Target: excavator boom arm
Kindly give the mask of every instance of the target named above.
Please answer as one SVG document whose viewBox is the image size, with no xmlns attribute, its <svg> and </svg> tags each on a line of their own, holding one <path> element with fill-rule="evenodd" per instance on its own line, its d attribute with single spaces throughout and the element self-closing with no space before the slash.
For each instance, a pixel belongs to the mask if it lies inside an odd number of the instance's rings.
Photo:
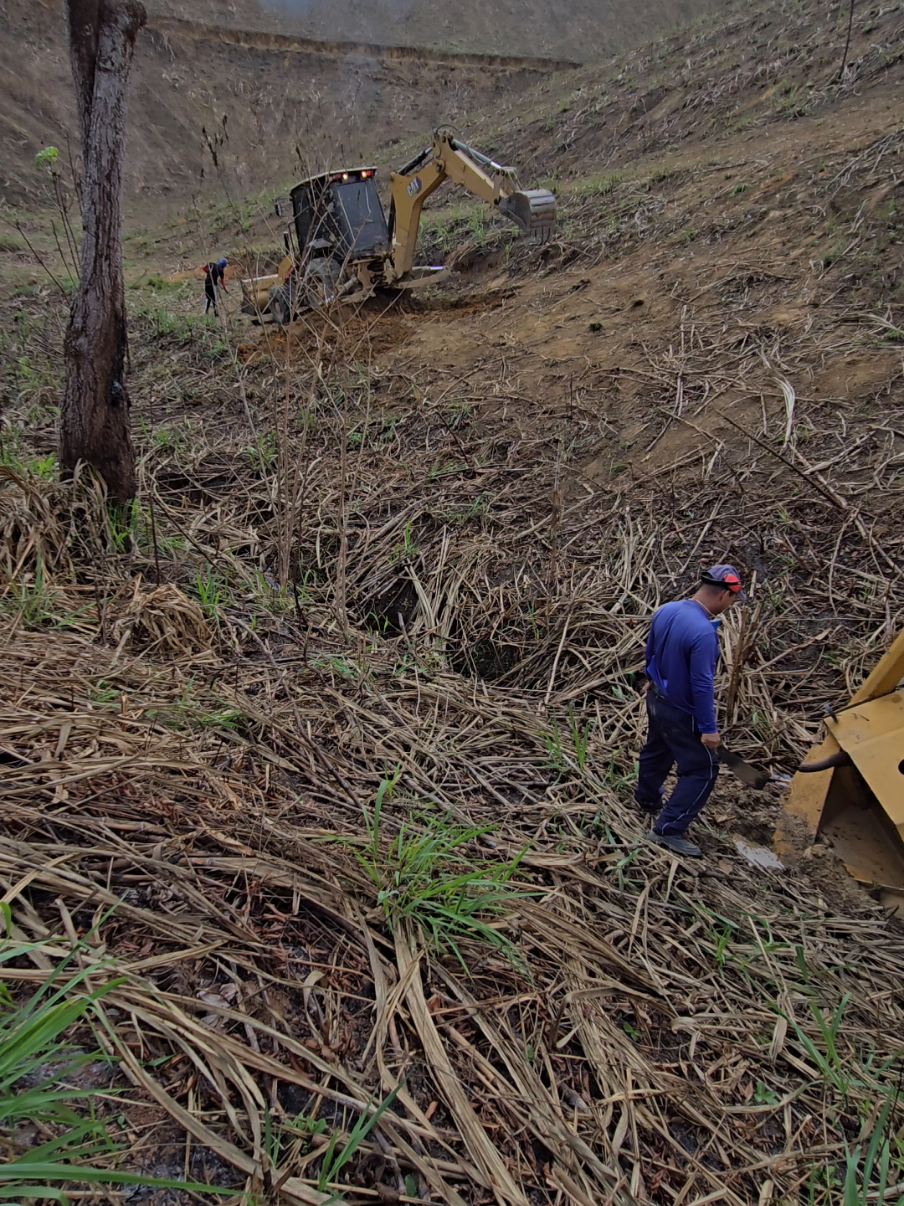
<svg viewBox="0 0 904 1206">
<path fill-rule="evenodd" d="M 526 233 L 548 238 L 555 226 L 555 196 L 546 190 L 521 190 L 514 169 L 500 165 L 447 133 L 437 132 L 432 145 L 398 173 L 392 173 L 390 179 L 392 206 L 392 272 L 394 281 L 402 279 L 412 271 L 422 208 L 427 198 L 447 179 L 465 188 L 468 192 L 500 210 Z"/>
</svg>

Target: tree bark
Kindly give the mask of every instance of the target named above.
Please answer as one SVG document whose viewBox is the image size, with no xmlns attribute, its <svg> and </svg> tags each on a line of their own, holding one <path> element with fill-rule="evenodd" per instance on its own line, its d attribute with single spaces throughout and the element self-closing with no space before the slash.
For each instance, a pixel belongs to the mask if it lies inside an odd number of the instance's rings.
<svg viewBox="0 0 904 1206">
<path fill-rule="evenodd" d="M 839 82 L 843 81 L 844 72 L 846 67 L 849 50 L 850 46 L 855 5 L 855 0 L 850 0 L 849 20 L 848 25 L 845 45 L 841 65 L 838 72 L 838 77 Z"/>
<path fill-rule="evenodd" d="M 128 395 L 125 380 L 127 337 L 121 241 L 121 209 L 126 97 L 136 38 L 147 17 L 139 0 L 67 0 L 71 58 L 82 137 L 84 172 L 82 191 L 82 239 L 79 286 L 73 299 L 65 341 L 66 381 L 61 410 L 60 459 L 63 471 L 71 473 L 81 460 L 95 467 L 105 482 L 110 500 L 122 504 L 135 496 L 136 468 L 130 432 Z"/>
</svg>

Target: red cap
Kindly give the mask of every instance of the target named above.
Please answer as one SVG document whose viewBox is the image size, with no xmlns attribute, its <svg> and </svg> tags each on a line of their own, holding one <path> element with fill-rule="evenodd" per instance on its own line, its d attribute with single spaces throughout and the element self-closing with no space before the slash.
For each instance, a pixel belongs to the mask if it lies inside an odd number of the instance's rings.
<svg viewBox="0 0 904 1206">
<path fill-rule="evenodd" d="M 743 590 L 741 579 L 737 570 L 732 565 L 719 564 L 713 566 L 701 575 L 701 580 L 705 583 L 722 587 L 729 590 L 741 599 L 746 600 L 748 596 Z"/>
</svg>

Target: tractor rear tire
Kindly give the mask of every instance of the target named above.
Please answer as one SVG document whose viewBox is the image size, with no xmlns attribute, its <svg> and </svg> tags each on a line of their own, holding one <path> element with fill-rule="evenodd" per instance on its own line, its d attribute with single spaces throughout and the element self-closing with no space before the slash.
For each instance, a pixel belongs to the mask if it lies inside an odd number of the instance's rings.
<svg viewBox="0 0 904 1206">
<path fill-rule="evenodd" d="M 297 292 L 292 281 L 287 281 L 282 285 L 274 288 L 270 294 L 270 313 L 281 327 L 286 327 L 298 317 L 297 311 L 298 307 Z"/>
<path fill-rule="evenodd" d="M 320 309 L 330 304 L 335 298 L 342 268 L 332 259 L 321 258 L 312 261 L 308 264 L 304 278 L 304 293 L 307 304 L 313 309 Z"/>
<path fill-rule="evenodd" d="M 289 305 L 287 300 L 282 296 L 282 288 L 270 301 L 270 313 L 274 318 L 274 322 L 281 327 L 287 327 L 289 322 Z"/>
</svg>

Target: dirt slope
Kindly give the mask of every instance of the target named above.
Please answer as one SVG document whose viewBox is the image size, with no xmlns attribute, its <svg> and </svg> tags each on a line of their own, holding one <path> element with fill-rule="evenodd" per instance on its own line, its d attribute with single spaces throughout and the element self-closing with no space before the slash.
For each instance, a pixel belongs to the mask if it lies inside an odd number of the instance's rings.
<svg viewBox="0 0 904 1206">
<path fill-rule="evenodd" d="M 246 196 L 277 184 L 310 167 L 314 171 L 338 159 L 369 160 L 377 148 L 395 140 L 425 135 L 440 122 L 459 122 L 478 106 L 497 103 L 503 110 L 531 83 L 549 74 L 549 69 L 536 62 L 463 62 L 448 56 L 430 59 L 384 56 L 366 45 L 350 49 L 289 43 L 263 37 L 229 35 L 167 21 L 147 27 L 138 41 L 129 106 L 127 188 L 129 199 L 141 198 L 134 220 L 147 229 L 168 209 L 185 212 L 194 197 L 229 199 L 238 207 Z M 78 150 L 64 25 L 56 5 L 44 1 L 6 0 L 0 10 L 0 65 L 5 83 L 0 87 L 0 198 L 34 208 L 42 194 L 42 180 L 34 165 L 34 155 L 49 143 Z"/>
<path fill-rule="evenodd" d="M 495 0 L 481 5 L 464 0 L 318 0 L 240 0 L 225 6 L 213 0 L 193 0 L 187 4 L 166 0 L 150 0 L 149 11 L 245 28 L 281 30 L 329 40 L 367 40 L 384 44 L 435 47 L 469 52 L 543 56 L 589 61 L 603 57 L 680 26 L 714 7 L 710 0 L 648 0 L 641 5 L 618 0 Z"/>
<path fill-rule="evenodd" d="M 601 82 L 594 73 L 574 73 L 551 118 L 549 85 L 523 100 L 524 120 L 514 115 L 500 133 L 491 114 L 473 122 L 475 140 L 491 148 L 503 143 L 560 191 L 562 235 L 555 245 L 535 253 L 541 276 L 511 275 L 509 297 L 489 326 L 526 395 L 580 389 L 617 424 L 619 439 L 619 469 L 645 474 L 716 441 L 738 438 L 706 405 L 704 431 L 671 420 L 649 451 L 644 444 L 659 425 L 643 384 L 618 379 L 628 363 L 659 390 L 670 372 L 685 391 L 689 363 L 706 397 L 734 403 L 746 390 L 743 365 L 762 373 L 762 389 L 773 396 L 793 357 L 807 385 L 801 391 L 819 404 L 829 395 L 901 402 L 894 317 L 904 300 L 904 248 L 899 177 L 903 8 L 882 9 L 855 32 L 845 82 L 834 79 L 846 31 L 803 5 L 792 16 L 769 9 L 734 20 L 691 41 L 663 41 L 627 60 Z M 466 310 L 413 328 L 411 339 L 427 360 L 437 354 L 478 387 L 494 380 L 499 360 L 488 350 L 486 317 Z M 462 259 L 469 273 L 480 266 L 499 283 L 507 277 L 503 242 L 470 250 Z M 733 376 L 716 383 L 705 364 L 724 338 Z M 658 403 L 669 414 L 687 403 L 665 394 Z M 850 343 L 839 338 L 851 324 L 862 324 L 862 333 Z M 582 466 L 592 477 L 602 470 L 596 456 Z M 877 337 L 884 321 L 891 321 L 888 338 Z"/>
<path fill-rule="evenodd" d="M 601 12 L 598 4 L 572 0 L 573 10 L 551 12 L 548 0 L 534 0 L 534 8 L 416 3 L 401 5 L 261 6 L 253 0 L 238 5 L 166 4 L 149 5 L 150 23 L 138 42 L 131 101 L 128 185 L 131 194 L 154 199 L 170 195 L 182 200 L 206 188 L 200 171 L 213 168 L 202 129 L 222 137 L 224 117 L 229 122 L 229 141 L 220 158 L 230 165 L 228 185 L 236 198 L 286 179 L 297 163 L 296 147 L 307 162 L 321 168 L 331 152 L 366 159 L 389 140 L 426 132 L 441 122 L 460 122 L 465 114 L 493 102 L 504 105 L 547 68 L 535 63 L 455 63 L 448 52 L 581 60 L 628 45 L 706 9 L 701 0 L 662 0 L 643 9 L 613 0 Z M 76 143 L 63 17 L 58 5 L 47 0 L 1 0 L 0 19 L 0 198 L 34 205 L 42 189 L 32 161 L 47 144 Z M 261 29 L 327 40 L 323 49 L 272 44 L 253 33 Z M 440 49 L 439 63 L 428 52 L 401 62 L 369 47 L 370 43 Z M 235 30 L 233 37 L 199 28 L 198 23 Z M 354 43 L 354 49 L 337 48 L 335 42 Z"/>
</svg>

